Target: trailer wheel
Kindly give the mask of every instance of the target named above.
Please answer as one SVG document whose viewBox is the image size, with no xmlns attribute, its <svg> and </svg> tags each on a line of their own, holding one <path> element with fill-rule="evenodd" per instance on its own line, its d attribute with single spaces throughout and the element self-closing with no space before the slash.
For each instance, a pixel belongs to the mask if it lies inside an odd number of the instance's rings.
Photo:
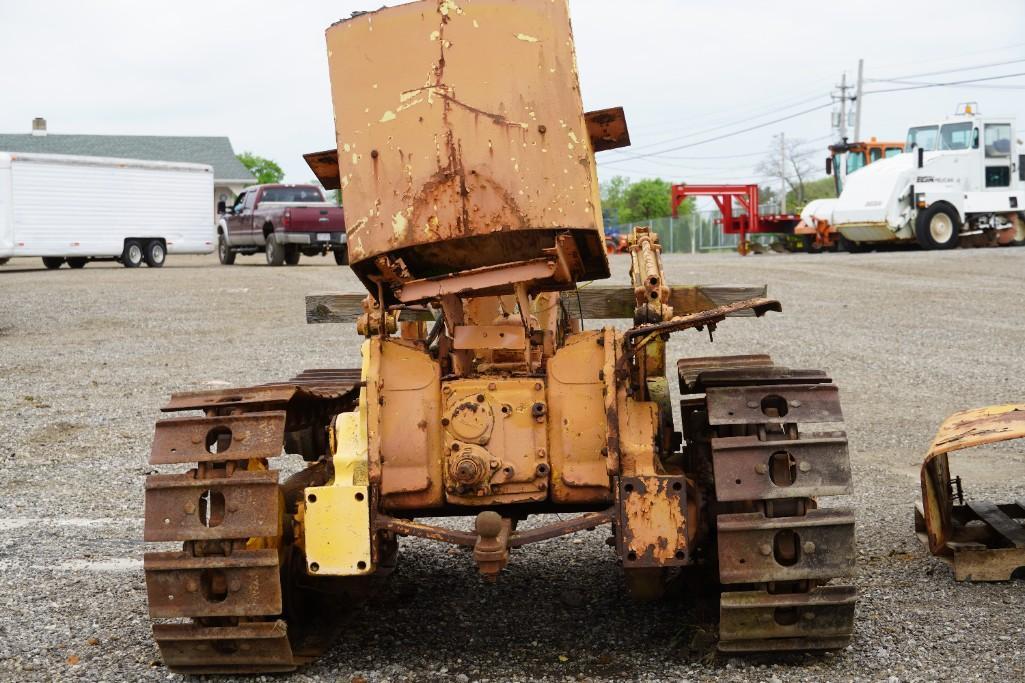
<svg viewBox="0 0 1025 683">
<path fill-rule="evenodd" d="M 166 258 L 166 251 L 163 243 L 158 240 L 152 240 L 146 244 L 145 251 L 145 261 L 148 267 L 158 268 L 163 266 Z"/>
<path fill-rule="evenodd" d="M 916 223 L 916 237 L 919 244 L 925 249 L 933 250 L 944 249 L 952 249 L 957 246 L 961 229 L 961 222 L 956 211 L 950 207 L 938 202 L 919 214 Z"/>
<path fill-rule="evenodd" d="M 869 247 L 861 243 L 852 241 L 840 234 L 837 243 L 839 250 L 854 254 L 857 253 L 864 253 L 869 251 Z"/>
<path fill-rule="evenodd" d="M 267 264 L 271 266 L 281 266 L 284 262 L 285 258 L 285 254 L 283 246 L 278 244 L 272 235 L 268 235 L 266 239 L 265 254 Z"/>
<path fill-rule="evenodd" d="M 144 259 L 144 255 L 142 247 L 138 241 L 134 240 L 127 240 L 124 249 L 121 259 L 122 264 L 127 268 L 136 268 L 140 266 Z"/>
<path fill-rule="evenodd" d="M 287 265 L 294 266 L 299 264 L 301 256 L 301 252 L 297 245 L 286 245 L 284 252 L 284 260 Z"/>
<path fill-rule="evenodd" d="M 223 265 L 232 265 L 235 263 L 236 255 L 230 248 L 223 234 L 218 234 L 218 254 L 219 262 Z"/>
<path fill-rule="evenodd" d="M 59 269 L 65 261 L 65 259 L 61 257 L 42 257 L 42 261 L 44 265 L 47 269 Z"/>
<path fill-rule="evenodd" d="M 348 265 L 347 246 L 342 246 L 344 247 L 336 248 L 333 252 L 334 258 L 337 265 Z"/>
<path fill-rule="evenodd" d="M 84 257 L 68 257 L 67 262 L 68 266 L 73 269 L 79 269 L 84 268 L 88 261 L 88 259 Z"/>
</svg>

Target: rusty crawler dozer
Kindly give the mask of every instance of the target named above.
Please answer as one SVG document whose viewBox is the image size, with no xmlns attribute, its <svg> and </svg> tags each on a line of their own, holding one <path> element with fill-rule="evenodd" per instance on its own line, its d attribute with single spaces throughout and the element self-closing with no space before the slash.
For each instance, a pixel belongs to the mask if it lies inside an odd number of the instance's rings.
<svg viewBox="0 0 1025 683">
<path fill-rule="evenodd" d="M 176 671 L 238 673 L 292 670 L 329 645 L 334 616 L 348 600 L 369 595 L 398 561 L 398 537 L 415 536 L 471 548 L 482 577 L 495 581 L 517 547 L 608 524 L 630 593 L 657 600 L 666 582 L 689 572 L 713 576 L 708 591 L 721 591 L 719 649 L 737 652 L 842 648 L 852 634 L 855 590 L 829 581 L 852 574 L 855 522 L 849 510 L 817 507 L 816 497 L 851 493 L 851 475 L 837 389 L 824 373 L 777 367 L 764 355 L 679 360 L 680 422 L 674 421 L 665 357 L 668 337 L 687 330 L 711 332 L 729 316 L 781 310 L 776 300 L 666 285 L 657 237 L 643 229 L 630 237 L 632 285 L 587 302 L 590 318 L 618 317 L 612 304 L 628 295 L 632 327 L 583 330 L 580 282 L 609 276 L 593 152 L 629 144 L 622 109 L 583 114 L 566 0 L 425 0 L 352 17 L 329 28 L 327 38 L 338 139 L 336 150 L 307 156 L 326 186 L 344 188 L 351 266 L 368 291 L 355 315 L 362 340 L 362 368 L 308 371 L 287 382 L 245 388 L 174 394 L 165 411 L 199 411 L 157 422 L 151 463 L 190 468 L 147 477 L 145 539 L 182 543 L 181 550 L 147 553 L 145 571 L 154 635 L 167 666 Z M 272 462 L 284 453 L 302 456 L 307 467 L 282 482 Z M 417 520 L 459 515 L 476 517 L 473 532 Z M 533 514 L 577 513 L 525 529 L 516 524 Z"/>
</svg>

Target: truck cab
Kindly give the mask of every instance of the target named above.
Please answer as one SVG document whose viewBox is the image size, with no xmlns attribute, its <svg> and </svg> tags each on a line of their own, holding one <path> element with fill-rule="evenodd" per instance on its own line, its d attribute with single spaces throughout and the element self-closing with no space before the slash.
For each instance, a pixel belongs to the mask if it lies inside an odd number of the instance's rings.
<svg viewBox="0 0 1025 683">
<path fill-rule="evenodd" d="M 842 193 L 844 181 L 848 175 L 882 159 L 897 156 L 904 152 L 905 145 L 901 142 L 880 142 L 874 136 L 867 142 L 849 142 L 845 139 L 841 143 L 829 146 L 830 155 L 827 159 L 827 175 L 833 174 L 836 193 L 837 197 Z"/>
<path fill-rule="evenodd" d="M 848 240 L 859 243 L 915 241 L 927 249 L 955 248 L 963 238 L 975 237 L 986 243 L 1007 244 L 1025 242 L 1025 225 L 1021 216 L 1025 205 L 1025 182 L 1020 143 L 1017 139 L 1014 118 L 998 116 L 982 116 L 974 105 L 962 105 L 956 114 L 940 122 L 913 126 L 909 129 L 903 155 L 890 159 L 883 159 L 849 178 L 834 208 L 833 219 L 839 231 Z"/>
</svg>

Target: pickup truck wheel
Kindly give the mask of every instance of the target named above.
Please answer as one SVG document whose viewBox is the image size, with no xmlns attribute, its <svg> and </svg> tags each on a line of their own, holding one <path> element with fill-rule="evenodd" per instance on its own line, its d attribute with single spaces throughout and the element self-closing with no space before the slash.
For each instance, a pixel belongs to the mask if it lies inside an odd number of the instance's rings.
<svg viewBox="0 0 1025 683">
<path fill-rule="evenodd" d="M 223 234 L 218 234 L 218 254 L 219 262 L 223 265 L 232 265 L 235 263 L 236 255 L 230 248 Z"/>
<path fill-rule="evenodd" d="M 139 242 L 135 240 L 130 240 L 125 243 L 124 250 L 121 259 L 122 264 L 127 268 L 136 268 L 140 266 L 144 260 L 143 249 Z"/>
<path fill-rule="evenodd" d="M 961 222 L 957 214 L 953 209 L 942 204 L 934 204 L 918 215 L 916 223 L 916 237 L 919 244 L 925 249 L 933 250 L 940 249 L 952 249 L 957 246 L 961 229 Z"/>
<path fill-rule="evenodd" d="M 266 239 L 265 254 L 267 264 L 271 266 L 280 266 L 284 263 L 285 257 L 283 246 L 278 244 L 270 234 Z"/>
<path fill-rule="evenodd" d="M 287 265 L 292 266 L 298 265 L 300 261 L 301 253 L 297 245 L 286 245 L 284 252 L 284 260 Z"/>
<path fill-rule="evenodd" d="M 334 258 L 337 265 L 348 265 L 347 246 L 343 246 L 345 247 L 338 248 L 333 251 Z"/>
<path fill-rule="evenodd" d="M 61 257 L 42 257 L 42 261 L 44 265 L 47 269 L 59 269 L 65 261 L 65 259 Z"/>
<path fill-rule="evenodd" d="M 68 266 L 73 269 L 80 269 L 84 267 L 88 261 L 88 259 L 83 257 L 71 257 L 67 259 Z"/>
<path fill-rule="evenodd" d="M 146 244 L 145 251 L 145 261 L 148 267 L 158 268 L 163 266 L 166 258 L 166 251 L 163 244 L 157 240 L 152 240 Z"/>
</svg>

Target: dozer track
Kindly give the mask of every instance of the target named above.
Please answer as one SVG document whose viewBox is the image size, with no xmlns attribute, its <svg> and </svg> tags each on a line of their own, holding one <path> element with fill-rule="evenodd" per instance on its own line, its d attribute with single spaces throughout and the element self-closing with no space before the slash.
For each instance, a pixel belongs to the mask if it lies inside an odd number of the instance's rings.
<svg viewBox="0 0 1025 683">
<path fill-rule="evenodd" d="M 713 497 L 709 503 L 721 586 L 719 650 L 729 652 L 799 651 L 841 649 L 849 643 L 852 632 L 856 599 L 854 586 L 829 584 L 830 579 L 851 576 L 856 558 L 853 511 L 845 508 L 818 508 L 818 498 L 853 493 L 846 434 L 837 428 L 843 419 L 836 387 L 823 372 L 774 367 L 768 357 L 746 357 L 731 358 L 686 360 L 679 363 L 685 436 L 711 465 Z M 704 360 L 707 372 L 699 367 Z"/>
<path fill-rule="evenodd" d="M 318 614 L 309 614 L 299 573 L 290 575 L 293 566 L 303 567 L 291 538 L 289 486 L 279 483 L 279 471 L 269 469 L 269 460 L 287 450 L 314 461 L 322 451 L 329 416 L 350 408 L 356 399 L 360 371 L 309 371 L 286 383 L 245 388 L 175 394 L 163 411 L 203 411 L 203 416 L 171 418 L 157 422 L 150 461 L 153 465 L 194 465 L 184 474 L 153 474 L 146 479 L 145 541 L 182 542 L 181 551 L 147 553 L 143 561 L 154 636 L 166 666 L 174 672 L 198 674 L 247 674 L 291 671 L 320 654 L 330 641 L 330 628 Z M 302 619 L 288 620 L 302 609 Z M 316 466 L 301 474 L 307 478 Z"/>
</svg>

